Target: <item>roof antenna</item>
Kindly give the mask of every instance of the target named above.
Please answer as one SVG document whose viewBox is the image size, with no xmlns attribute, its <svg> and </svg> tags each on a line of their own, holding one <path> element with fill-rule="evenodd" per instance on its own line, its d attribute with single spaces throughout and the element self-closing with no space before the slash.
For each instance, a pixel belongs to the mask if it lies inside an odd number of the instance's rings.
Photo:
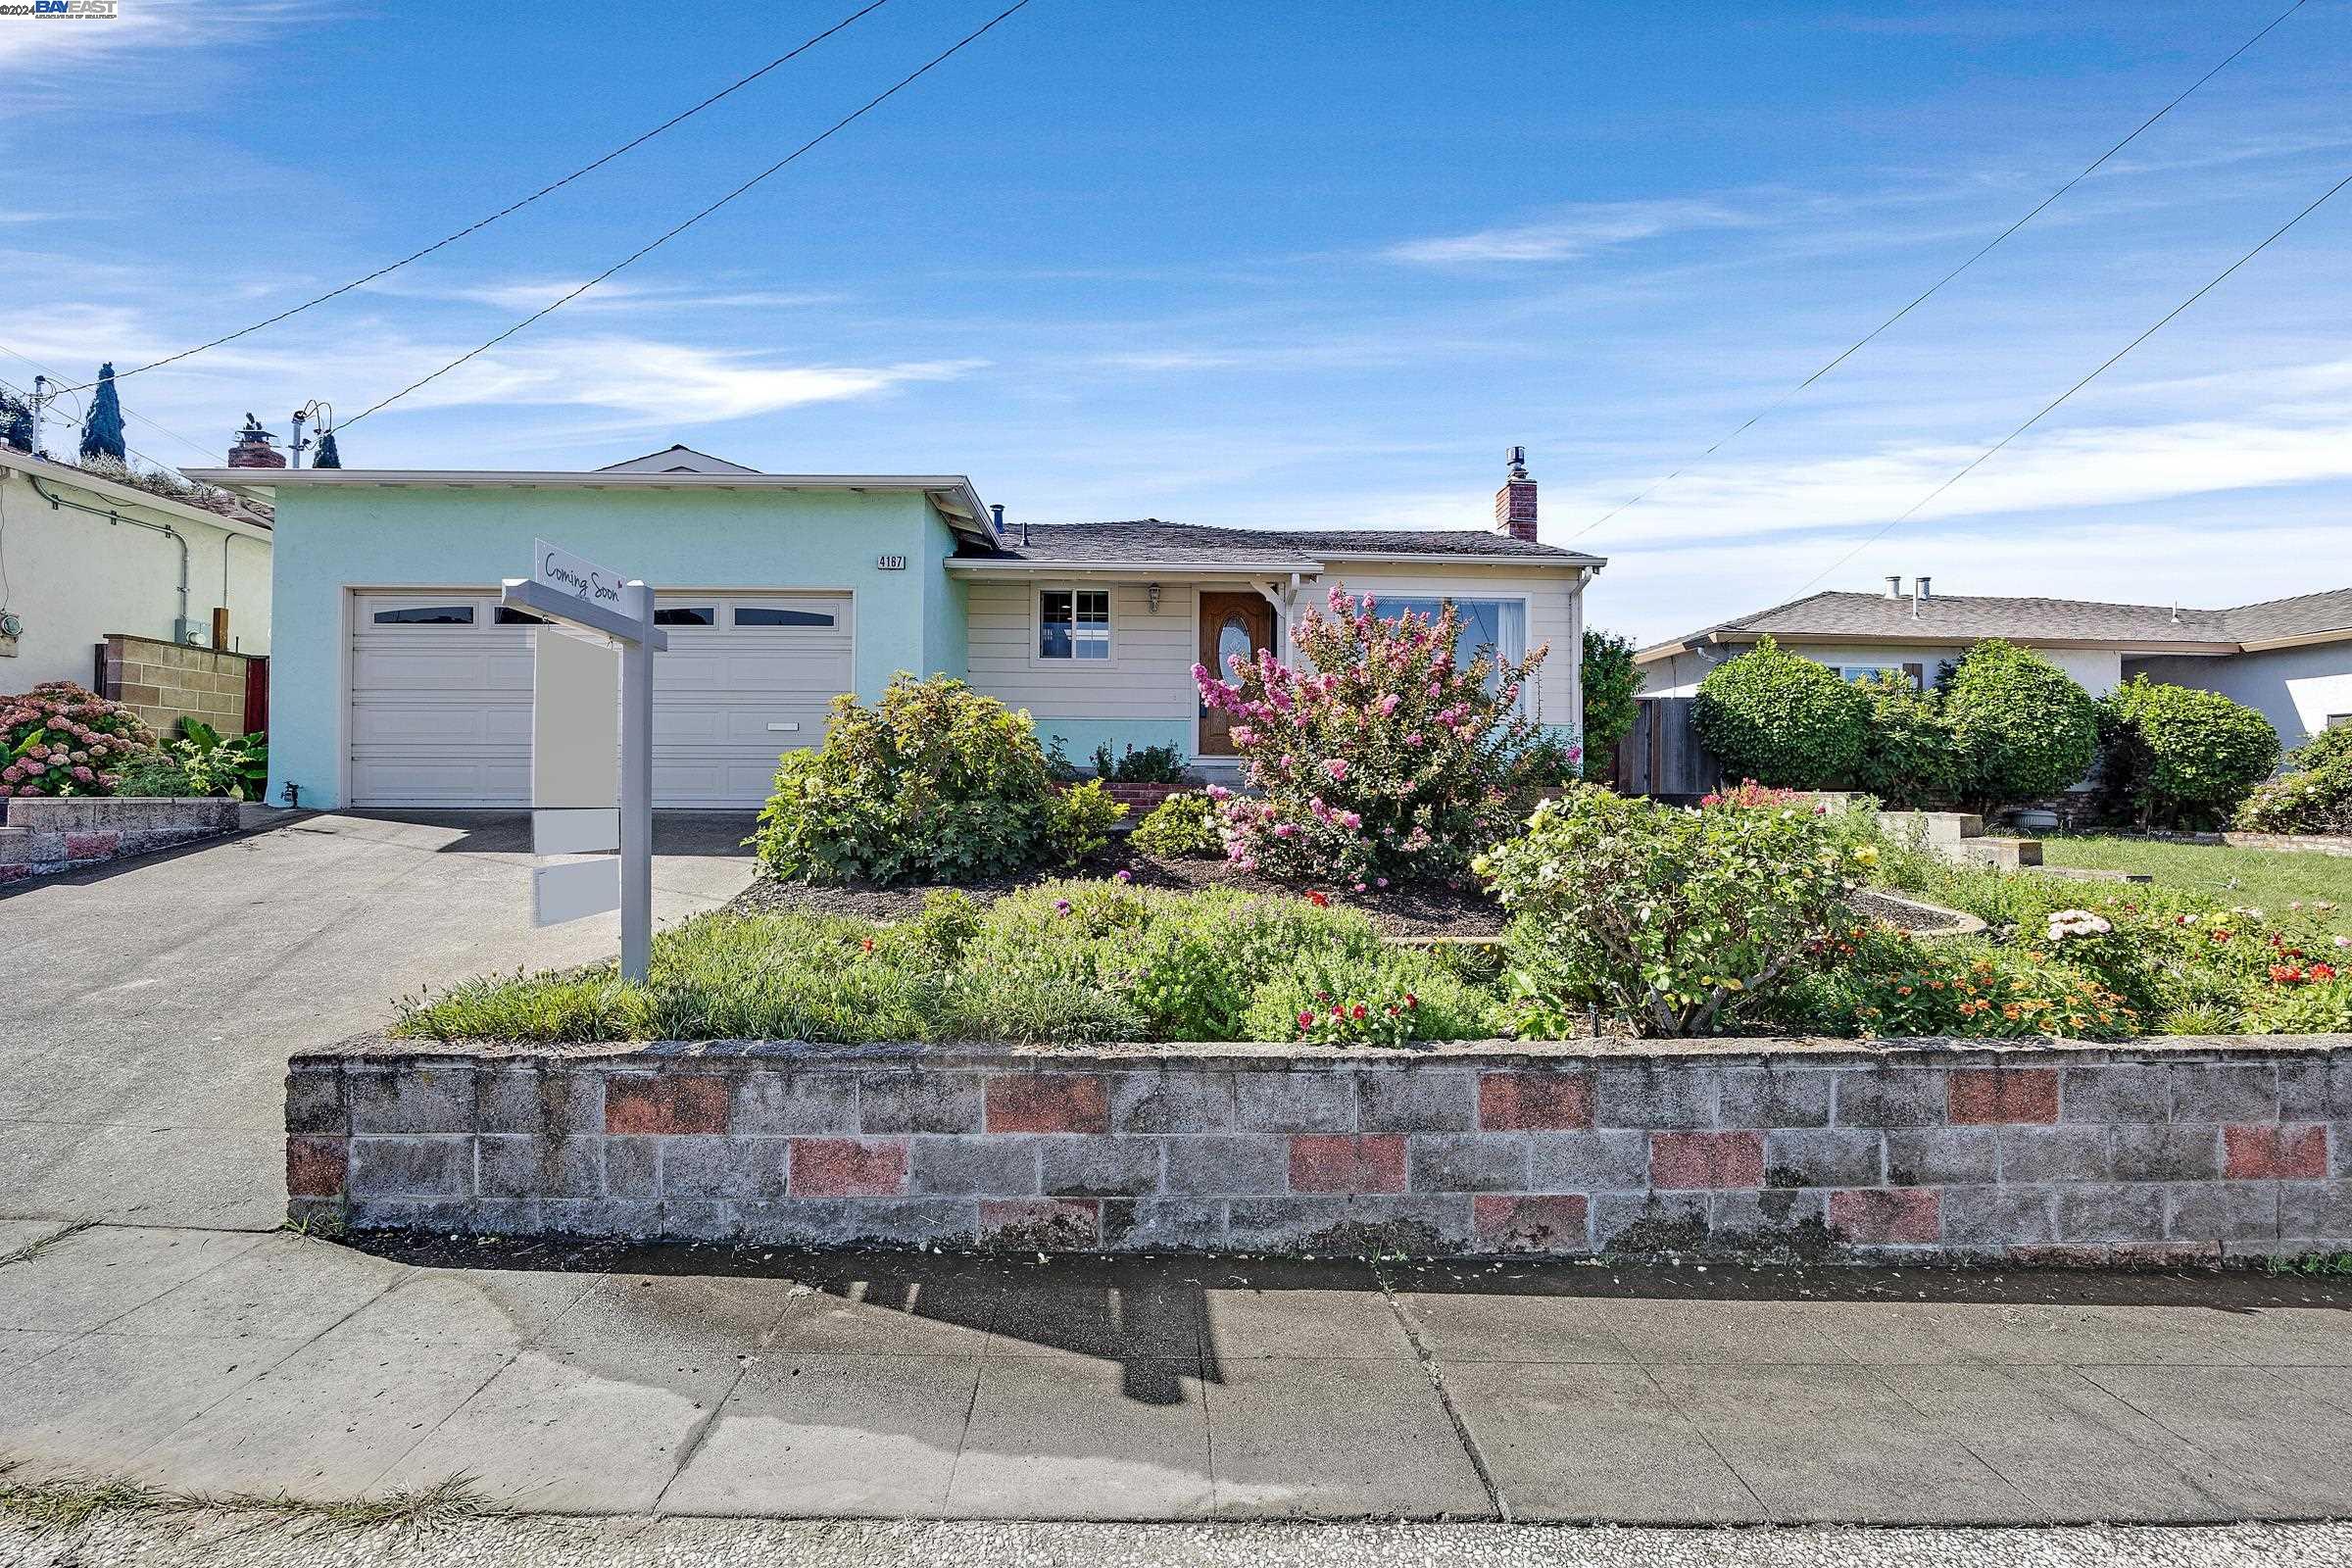
<svg viewBox="0 0 2352 1568">
<path fill-rule="evenodd" d="M 2180 620 L 2180 608 L 2177 598 L 2173 602 L 2170 618 L 2172 624 L 2179 624 Z"/>
</svg>

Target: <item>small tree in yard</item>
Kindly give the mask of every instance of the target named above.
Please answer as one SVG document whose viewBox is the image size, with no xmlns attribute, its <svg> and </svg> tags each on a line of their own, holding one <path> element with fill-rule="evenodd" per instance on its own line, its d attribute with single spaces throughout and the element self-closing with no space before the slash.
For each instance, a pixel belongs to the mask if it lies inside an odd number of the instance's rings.
<svg viewBox="0 0 2352 1568">
<path fill-rule="evenodd" d="M 1828 666 L 1786 651 L 1766 636 L 1749 652 L 1714 667 L 1700 683 L 1692 716 L 1700 739 L 1729 775 L 1788 789 L 1840 789 L 1849 784 L 1862 751 L 1868 704 L 1862 694 Z"/>
<path fill-rule="evenodd" d="M 1963 657 L 1944 689 L 1944 707 L 1961 759 L 1963 795 L 1987 808 L 2062 794 L 2085 776 L 2097 754 L 2096 705 L 2083 688 L 2053 662 L 2033 652 L 1995 639 L 1978 643 Z"/>
<path fill-rule="evenodd" d="M 2220 694 L 2152 682 L 2143 673 L 2114 690 L 2098 704 L 2102 791 L 2113 808 L 2144 826 L 2206 827 L 2227 819 L 2278 763 L 2279 753 L 2278 735 L 2264 715 Z"/>
<path fill-rule="evenodd" d="M 1390 882 L 1461 882 L 1473 854 L 1506 834 L 1542 780 L 1530 757 L 1536 726 L 1519 712 L 1519 695 L 1547 655 L 1542 646 L 1516 663 L 1484 653 L 1464 663 L 1454 658 L 1460 616 L 1449 603 L 1435 619 L 1413 613 L 1383 619 L 1369 595 L 1359 602 L 1334 587 L 1326 610 L 1306 612 L 1291 638 L 1311 668 L 1292 668 L 1262 650 L 1255 664 L 1236 660 L 1225 679 L 1197 663 L 1193 671 L 1205 703 L 1233 716 L 1231 734 L 1254 798 L 1218 790 L 1227 856 L 1239 867 L 1293 881 L 1331 880 L 1361 891 Z"/>
<path fill-rule="evenodd" d="M 90 403 L 78 449 L 81 459 L 108 458 L 120 463 L 126 461 L 126 445 L 123 421 L 113 367 L 110 362 L 101 366 L 98 381 Z"/>
<path fill-rule="evenodd" d="M 1908 676 L 1884 674 L 1857 684 L 1868 707 L 1864 743 L 1854 771 L 1854 784 L 1888 807 L 1907 808 L 1945 803 L 1958 795 L 1963 777 L 1958 749 L 1938 692 L 1920 689 Z"/>
<path fill-rule="evenodd" d="M 1635 663 L 1632 641 L 1618 634 L 1588 628 L 1583 634 L 1581 672 L 1584 743 L 1589 776 L 1612 765 L 1616 747 L 1631 729 L 1638 715 L 1638 698 L 1644 676 Z"/>
</svg>

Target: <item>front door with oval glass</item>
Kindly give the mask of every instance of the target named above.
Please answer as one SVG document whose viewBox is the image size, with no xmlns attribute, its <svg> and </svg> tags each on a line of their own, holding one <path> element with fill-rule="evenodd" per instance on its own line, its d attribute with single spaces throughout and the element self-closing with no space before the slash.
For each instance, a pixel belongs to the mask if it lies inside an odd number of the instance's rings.
<svg viewBox="0 0 2352 1568">
<path fill-rule="evenodd" d="M 1252 662 L 1259 651 L 1272 645 L 1273 613 L 1269 601 L 1254 592 L 1202 592 L 1199 599 L 1199 661 L 1221 678 L 1231 679 L 1233 656 Z M 1199 752 L 1202 757 L 1231 757 L 1238 754 L 1230 733 L 1231 715 L 1203 705 L 1200 711 Z"/>
</svg>

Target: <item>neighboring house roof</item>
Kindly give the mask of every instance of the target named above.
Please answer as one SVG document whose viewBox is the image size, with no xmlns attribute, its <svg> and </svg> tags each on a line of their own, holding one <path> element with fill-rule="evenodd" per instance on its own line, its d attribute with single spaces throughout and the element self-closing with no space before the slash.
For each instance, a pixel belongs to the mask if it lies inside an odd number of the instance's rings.
<svg viewBox="0 0 2352 1568">
<path fill-rule="evenodd" d="M 270 539 L 271 519 L 269 509 L 219 489 L 206 501 L 182 500 L 92 472 L 73 465 L 0 446 L 0 473 L 17 472 L 47 488 L 73 488 L 102 507 L 138 507 L 171 518 L 206 524 L 265 541 Z M 184 476 L 204 484 L 197 470 Z"/>
<path fill-rule="evenodd" d="M 2231 635 L 2250 648 L 2304 642 L 2326 641 L 2352 635 L 2352 589 L 2341 589 L 2240 606 L 2221 612 Z"/>
<path fill-rule="evenodd" d="M 681 489 L 922 492 L 962 542 L 984 546 L 994 537 L 990 513 L 966 475 L 770 474 L 727 465 L 718 472 L 670 466 L 650 471 L 633 466 L 648 461 L 640 458 L 618 467 L 593 470 L 408 470 L 350 468 L 226 468 L 186 470 L 188 477 L 245 494 L 274 495 L 284 489 L 362 487 L 611 489 Z"/>
<path fill-rule="evenodd" d="M 1991 638 L 2047 646 L 2119 646 L 2187 654 L 2224 654 L 2237 651 L 2243 637 L 2230 618 L 2243 612 L 2008 596 L 1933 596 L 1920 600 L 1869 593 L 1824 592 L 1725 621 L 1640 651 L 1636 662 L 1647 662 L 1706 644 L 1751 643 L 1766 635 L 1787 642 L 1913 643 L 1966 643 Z"/>
<path fill-rule="evenodd" d="M 724 473 L 751 474 L 759 470 L 689 448 L 681 444 L 674 444 L 666 449 L 604 466 L 597 471 L 606 472 Z"/>
<path fill-rule="evenodd" d="M 1604 559 L 1478 529 L 1399 530 L 1370 529 L 1264 529 L 1187 524 L 1150 519 L 1006 527 L 993 549 L 960 550 L 954 565 L 966 569 L 1058 566 L 1084 567 L 1226 566 L 1314 571 L 1330 561 L 1437 559 L 1544 567 L 1599 567 Z"/>
</svg>

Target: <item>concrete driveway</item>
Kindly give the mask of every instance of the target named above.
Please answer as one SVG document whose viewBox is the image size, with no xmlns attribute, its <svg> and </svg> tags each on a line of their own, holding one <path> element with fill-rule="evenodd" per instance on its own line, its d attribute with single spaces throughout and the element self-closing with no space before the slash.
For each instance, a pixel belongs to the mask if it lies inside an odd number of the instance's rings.
<svg viewBox="0 0 2352 1568">
<path fill-rule="evenodd" d="M 304 814 L 261 831 L 29 885 L 0 897 L 0 937 L 12 1015 L 0 1042 L 0 1214 L 223 1228 L 270 1228 L 282 1218 L 282 1072 L 290 1052 L 381 1026 L 396 997 L 475 973 L 583 962 L 617 952 L 616 915 L 540 930 L 530 926 L 528 814 L 516 812 Z M 727 902 L 751 880 L 748 812 L 674 812 L 657 819 L 656 918 L 665 924 Z"/>
</svg>

